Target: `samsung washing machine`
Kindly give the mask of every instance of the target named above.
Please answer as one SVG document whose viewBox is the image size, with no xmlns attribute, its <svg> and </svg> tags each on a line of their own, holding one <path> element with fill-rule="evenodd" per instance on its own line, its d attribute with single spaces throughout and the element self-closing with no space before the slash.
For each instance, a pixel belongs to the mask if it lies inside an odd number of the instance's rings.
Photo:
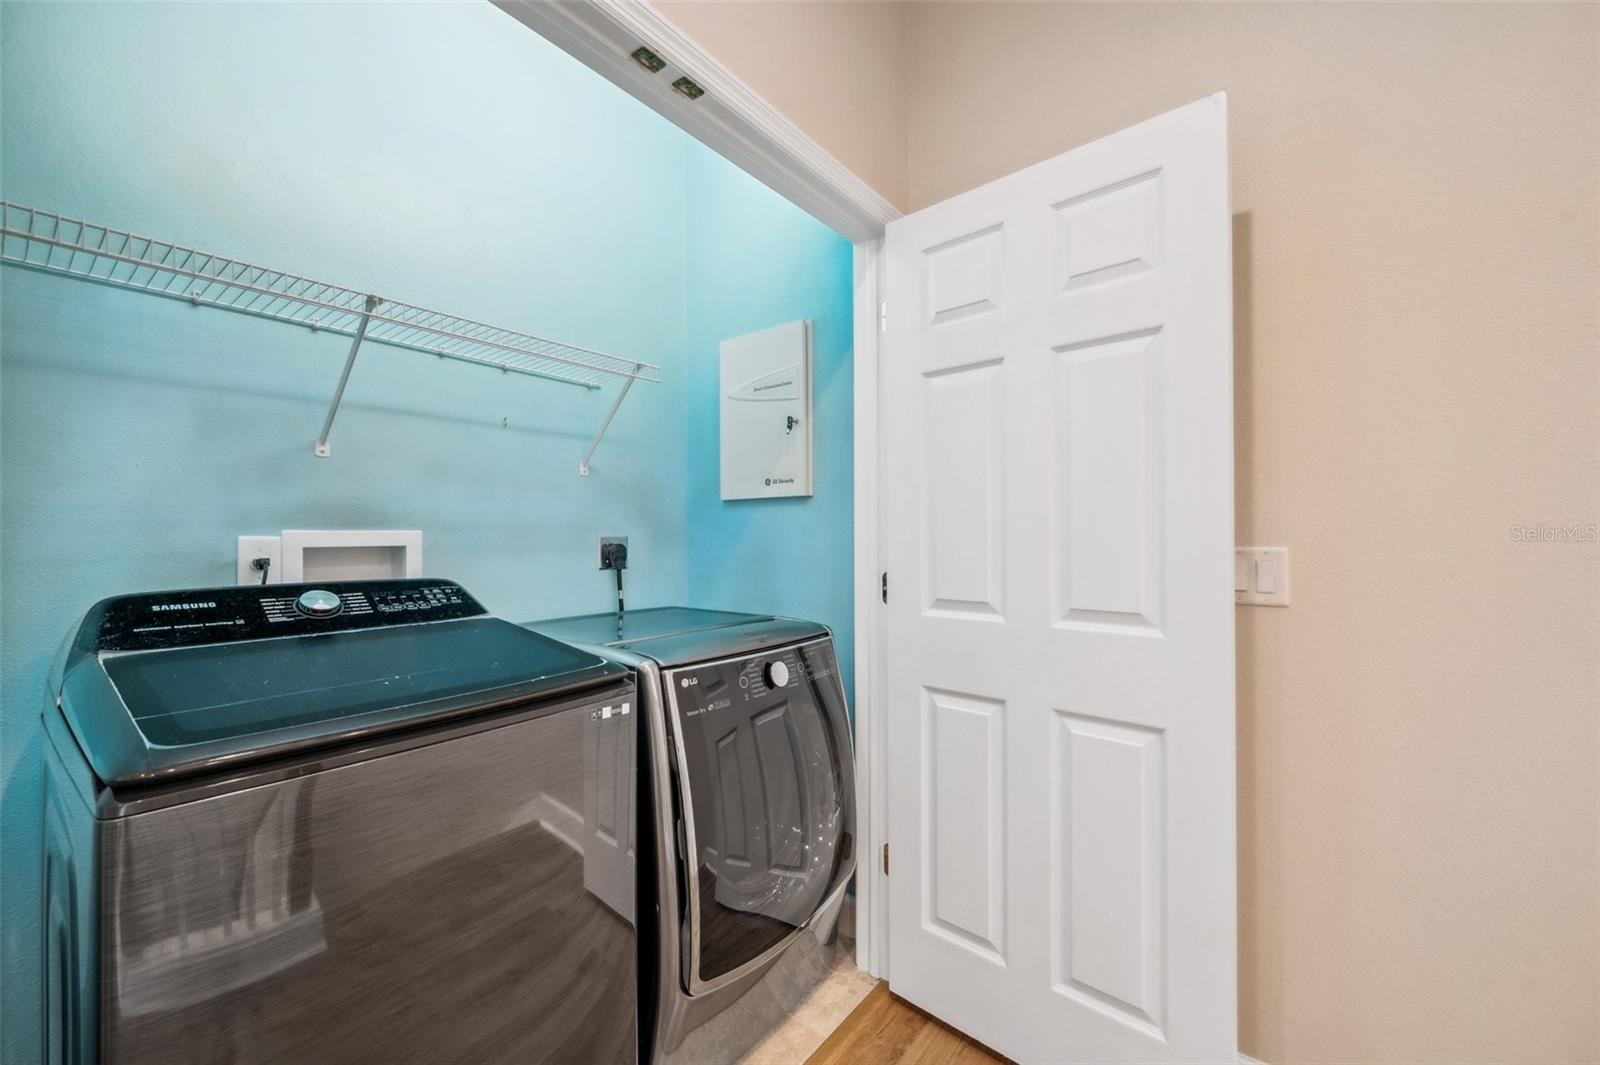
<svg viewBox="0 0 1600 1065">
<path fill-rule="evenodd" d="M 44 1061 L 53 1065 L 205 1063 L 600 1062 L 633 1065 L 638 1053 L 633 821 L 635 735 L 633 671 L 494 617 L 451 581 L 408 580 L 208 589 L 125 596 L 98 603 L 75 628 L 56 663 L 46 704 Z"/>
<path fill-rule="evenodd" d="M 855 864 L 853 747 L 843 688 L 830 634 L 822 625 L 777 617 L 676 608 L 629 611 L 622 620 L 610 613 L 530 623 L 537 631 L 633 668 L 637 676 L 640 740 L 638 834 L 642 1059 L 653 1061 L 732 1062 L 775 1026 L 831 967 L 836 949 L 835 924 Z"/>
</svg>

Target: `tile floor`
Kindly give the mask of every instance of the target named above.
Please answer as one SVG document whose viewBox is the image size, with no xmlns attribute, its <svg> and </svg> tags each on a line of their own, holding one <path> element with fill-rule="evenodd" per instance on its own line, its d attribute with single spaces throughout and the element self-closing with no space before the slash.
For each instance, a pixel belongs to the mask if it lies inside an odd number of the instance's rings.
<svg viewBox="0 0 1600 1065">
<path fill-rule="evenodd" d="M 877 983 L 877 979 L 855 967 L 852 950 L 841 950 L 833 966 L 826 976 L 794 1010 L 784 1022 L 740 1059 L 738 1065 L 797 1065 L 804 1062 L 851 1013 Z"/>
</svg>

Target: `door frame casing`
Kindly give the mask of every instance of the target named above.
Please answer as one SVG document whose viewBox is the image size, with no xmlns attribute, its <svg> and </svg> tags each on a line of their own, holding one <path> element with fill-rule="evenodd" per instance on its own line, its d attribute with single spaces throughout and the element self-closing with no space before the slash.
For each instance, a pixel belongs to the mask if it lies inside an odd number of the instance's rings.
<svg viewBox="0 0 1600 1065">
<path fill-rule="evenodd" d="M 881 238 L 854 244 L 854 343 L 853 366 L 854 446 L 855 723 L 858 839 L 863 847 L 856 874 L 856 951 L 858 967 L 876 977 L 889 978 L 888 846 L 886 614 L 887 578 L 882 517 L 883 451 L 880 440 L 883 243 Z"/>
<path fill-rule="evenodd" d="M 902 213 L 818 144 L 731 71 L 644 0 L 490 0 L 494 4 L 832 228 L 853 243 L 880 239 L 887 224 Z M 654 74 L 632 59 L 631 53 L 642 44 L 667 64 Z M 687 77 L 705 92 L 692 101 L 672 87 L 679 77 Z"/>
<path fill-rule="evenodd" d="M 644 0 L 491 0 L 495 5 L 845 237 L 854 244 L 853 463 L 855 727 L 857 791 L 856 962 L 872 976 L 889 979 L 888 895 L 884 869 L 887 821 L 886 719 L 885 678 L 886 616 L 880 594 L 880 575 L 884 573 L 881 514 L 880 373 L 882 242 L 885 226 L 902 213 L 796 126 L 730 70 Z M 667 63 L 660 72 L 650 73 L 630 56 L 643 45 Z M 671 87 L 684 76 L 706 91 L 693 102 Z"/>
</svg>

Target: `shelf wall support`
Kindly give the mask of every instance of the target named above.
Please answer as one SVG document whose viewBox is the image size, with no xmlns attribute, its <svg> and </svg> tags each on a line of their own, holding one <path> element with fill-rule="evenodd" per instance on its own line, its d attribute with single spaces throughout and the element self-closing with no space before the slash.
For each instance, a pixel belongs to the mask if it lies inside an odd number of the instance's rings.
<svg viewBox="0 0 1600 1065">
<path fill-rule="evenodd" d="M 586 477 L 590 474 L 589 463 L 606 433 L 616 414 L 637 378 L 637 375 L 643 372 L 645 365 L 636 363 L 632 374 L 626 378 L 613 404 L 601 424 L 596 435 L 587 450 L 579 466 L 579 474 Z"/>
<path fill-rule="evenodd" d="M 330 457 L 329 439 L 331 430 L 359 350 L 367 331 L 371 316 L 381 301 L 376 295 L 365 296 L 364 309 L 356 330 L 336 389 L 320 435 L 314 445 L 314 452 L 317 457 Z"/>
</svg>

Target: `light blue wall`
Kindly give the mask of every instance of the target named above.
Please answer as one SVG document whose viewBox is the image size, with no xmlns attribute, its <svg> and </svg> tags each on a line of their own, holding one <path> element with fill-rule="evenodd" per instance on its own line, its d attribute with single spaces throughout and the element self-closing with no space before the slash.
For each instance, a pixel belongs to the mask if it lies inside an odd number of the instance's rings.
<svg viewBox="0 0 1600 1065">
<path fill-rule="evenodd" d="M 636 386 L 584 479 L 576 465 L 613 396 L 373 346 L 359 360 L 325 460 L 310 453 L 349 342 L 283 325 L 8 267 L 0 270 L 4 390 L 0 395 L 0 775 L 0 854 L 3 858 L 4 1061 L 35 1058 L 40 706 L 48 660 L 72 620 L 100 596 L 134 590 L 233 582 L 234 536 L 293 528 L 422 528 L 427 573 L 454 577 L 510 617 L 607 609 L 611 584 L 593 565 L 598 533 L 629 534 L 635 602 L 680 602 L 684 595 L 685 135 L 489 5 L 3 4 L 3 192 L 4 196 L 662 364 L 664 384 Z"/>
<path fill-rule="evenodd" d="M 717 155 L 694 144 L 688 161 L 688 396 L 689 590 L 695 605 L 782 613 L 824 622 L 834 630 L 846 691 L 853 693 L 852 249 L 849 243 Z M 813 321 L 814 497 L 724 503 L 720 497 L 718 376 L 720 341 L 797 319 Z"/>
<path fill-rule="evenodd" d="M 630 535 L 629 603 L 745 607 L 819 618 L 836 627 L 849 668 L 850 249 L 841 239 L 488 5 L 0 4 L 0 195 L 661 364 L 664 384 L 636 386 L 584 480 L 575 465 L 612 397 L 373 346 L 359 360 L 325 461 L 310 453 L 348 342 L 282 325 L 8 267 L 0 269 L 0 996 L 0 1059 L 21 1064 L 37 1056 L 38 718 L 48 660 L 67 628 L 93 600 L 117 592 L 232 582 L 235 535 L 302 527 L 423 529 L 427 572 L 457 579 L 513 619 L 607 608 L 610 584 L 592 563 L 597 533 Z M 724 506 L 717 498 L 716 344 L 726 337 L 802 316 L 817 321 L 817 499 Z"/>
</svg>

